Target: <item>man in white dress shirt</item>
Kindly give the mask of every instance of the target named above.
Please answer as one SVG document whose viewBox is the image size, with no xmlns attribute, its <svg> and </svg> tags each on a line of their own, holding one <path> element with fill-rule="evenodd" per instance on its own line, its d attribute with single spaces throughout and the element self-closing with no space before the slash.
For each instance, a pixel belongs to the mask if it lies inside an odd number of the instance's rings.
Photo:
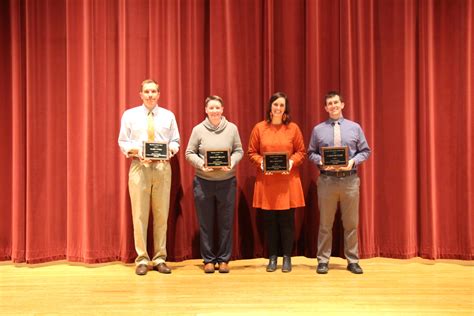
<svg viewBox="0 0 474 316">
<path fill-rule="evenodd" d="M 144 159 L 142 151 L 143 143 L 148 141 L 168 143 L 169 158 L 173 157 L 179 150 L 180 137 L 174 113 L 157 105 L 160 95 L 159 86 L 154 80 L 148 79 L 142 82 L 140 94 L 143 104 L 127 110 L 123 113 L 118 141 L 121 150 L 125 156 L 132 159 L 129 172 L 129 190 L 131 202 L 134 233 L 135 248 L 138 256 L 135 261 L 137 275 L 145 275 L 148 271 L 149 264 L 158 272 L 167 274 L 171 273 L 171 269 L 166 265 L 166 239 L 171 183 L 171 166 L 168 160 L 154 160 Z M 151 259 L 147 251 L 147 232 L 150 208 L 153 213 L 153 240 L 154 249 Z"/>
</svg>

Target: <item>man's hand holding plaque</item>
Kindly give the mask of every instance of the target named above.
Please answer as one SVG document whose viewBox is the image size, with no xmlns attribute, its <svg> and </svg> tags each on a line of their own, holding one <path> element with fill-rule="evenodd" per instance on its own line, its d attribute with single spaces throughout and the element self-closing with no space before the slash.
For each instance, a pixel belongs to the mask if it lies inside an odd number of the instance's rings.
<svg viewBox="0 0 474 316">
<path fill-rule="evenodd" d="M 351 170 L 353 166 L 354 162 L 352 159 L 348 160 L 348 146 L 342 147 L 321 147 L 321 159 L 322 165 L 321 169 L 331 171 L 344 171 Z"/>
<path fill-rule="evenodd" d="M 163 142 L 144 142 L 143 144 L 142 157 L 140 157 L 143 161 L 147 162 L 161 160 L 169 160 L 170 156 L 168 146 L 168 144 Z"/>
</svg>

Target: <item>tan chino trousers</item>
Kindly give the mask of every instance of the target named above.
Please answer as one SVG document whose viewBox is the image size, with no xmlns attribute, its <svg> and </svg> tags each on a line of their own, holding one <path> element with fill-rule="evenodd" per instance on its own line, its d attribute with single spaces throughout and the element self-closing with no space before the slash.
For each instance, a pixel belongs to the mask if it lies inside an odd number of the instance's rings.
<svg viewBox="0 0 474 316">
<path fill-rule="evenodd" d="M 165 261 L 167 255 L 166 246 L 167 223 L 169 211 L 169 205 L 171 185 L 171 167 L 168 161 L 163 162 L 143 163 L 136 159 L 134 159 L 131 164 L 129 172 L 129 190 L 131 202 L 134 233 L 135 248 L 138 255 L 135 261 L 136 264 L 148 264 L 150 260 L 154 266 Z M 147 233 L 150 211 L 150 206 L 153 213 L 153 238 L 154 252 L 151 261 L 147 251 Z"/>
</svg>

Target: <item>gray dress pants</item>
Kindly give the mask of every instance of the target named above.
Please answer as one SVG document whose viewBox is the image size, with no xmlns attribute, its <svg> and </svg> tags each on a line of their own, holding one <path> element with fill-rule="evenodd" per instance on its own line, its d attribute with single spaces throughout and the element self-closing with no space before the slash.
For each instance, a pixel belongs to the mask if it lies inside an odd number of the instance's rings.
<svg viewBox="0 0 474 316">
<path fill-rule="evenodd" d="M 359 218 L 359 195 L 360 179 L 356 174 L 339 178 L 321 174 L 317 182 L 318 202 L 320 213 L 320 221 L 318 239 L 318 245 L 317 258 L 319 263 L 328 263 L 330 258 L 332 247 L 332 235 L 333 223 L 339 202 L 340 207 L 344 232 L 344 253 L 346 258 L 349 263 L 356 263 L 359 261 L 358 250 L 358 241 L 357 230 Z"/>
</svg>

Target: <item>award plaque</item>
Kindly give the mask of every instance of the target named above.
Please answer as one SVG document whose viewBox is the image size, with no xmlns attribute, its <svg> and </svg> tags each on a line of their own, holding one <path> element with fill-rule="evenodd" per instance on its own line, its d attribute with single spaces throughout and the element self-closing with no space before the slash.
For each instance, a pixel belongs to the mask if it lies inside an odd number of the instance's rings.
<svg viewBox="0 0 474 316">
<path fill-rule="evenodd" d="M 289 165 L 288 162 L 288 154 L 285 152 L 267 152 L 269 153 L 264 153 L 264 157 L 263 164 L 264 172 L 274 172 L 279 173 L 284 172 L 288 172 Z"/>
<path fill-rule="evenodd" d="M 227 148 L 223 150 L 209 150 L 205 151 L 205 156 L 204 163 L 205 167 L 210 168 L 214 168 L 229 167 L 229 169 L 231 165 L 230 156 L 230 152 Z"/>
<path fill-rule="evenodd" d="M 347 166 L 348 162 L 348 148 L 349 147 L 346 146 L 342 147 L 321 147 L 321 152 L 322 162 L 324 166 Z"/>
<path fill-rule="evenodd" d="M 169 159 L 168 150 L 168 145 L 167 143 L 157 142 L 144 142 L 143 149 L 143 155 L 144 159 L 155 160 L 167 160 Z"/>
</svg>

